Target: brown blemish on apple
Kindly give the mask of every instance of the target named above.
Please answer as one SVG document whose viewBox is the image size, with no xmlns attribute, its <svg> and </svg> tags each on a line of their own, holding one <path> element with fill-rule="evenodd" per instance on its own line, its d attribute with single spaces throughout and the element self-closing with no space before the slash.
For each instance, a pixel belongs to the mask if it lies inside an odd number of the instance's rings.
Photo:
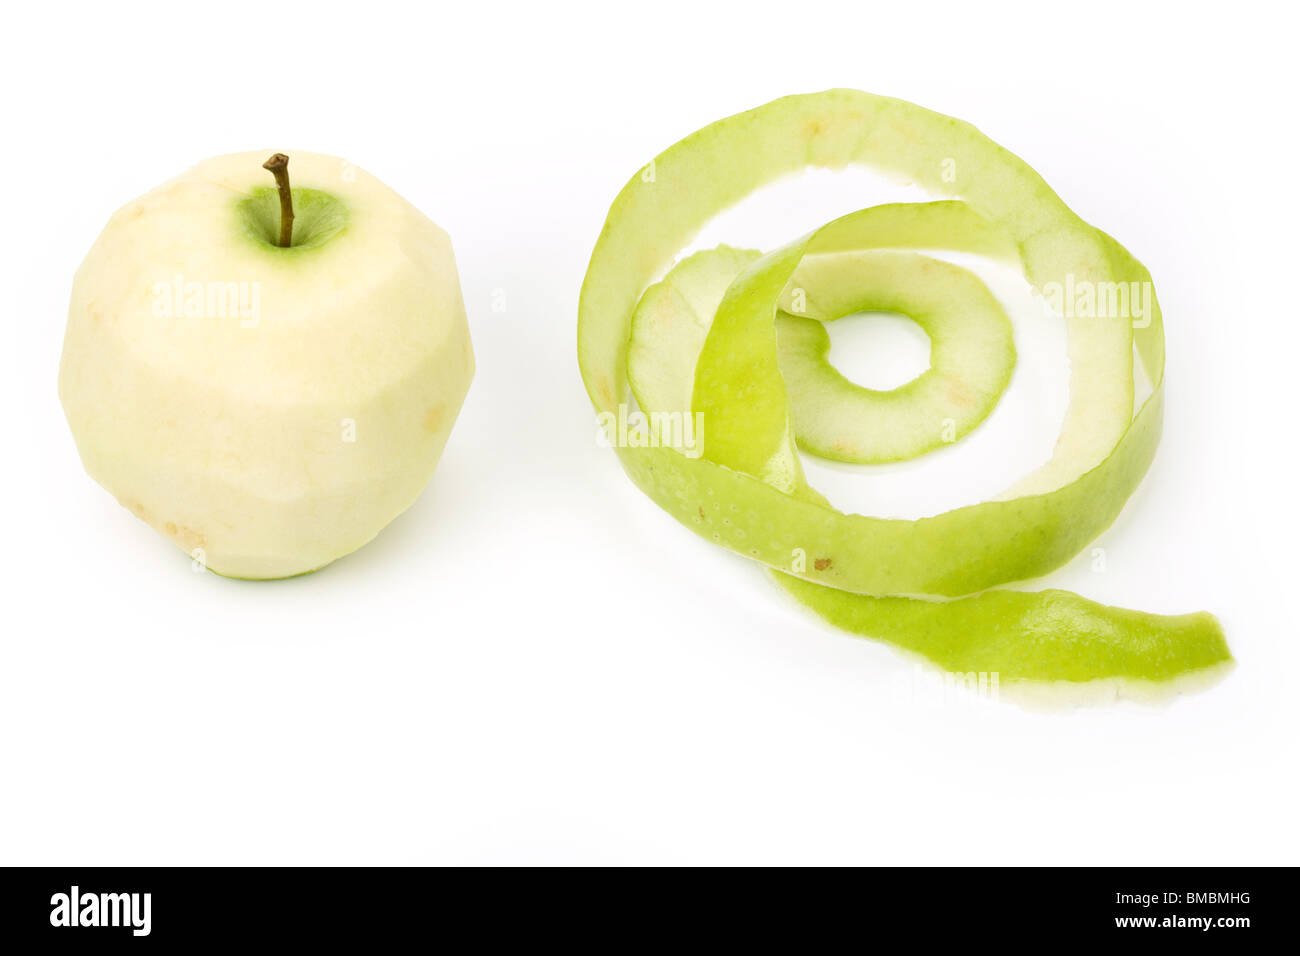
<svg viewBox="0 0 1300 956">
<path fill-rule="evenodd" d="M 192 552 L 195 548 L 206 548 L 206 538 L 202 533 L 171 521 L 164 522 L 160 527 L 153 519 L 141 501 L 134 499 L 119 499 L 119 503 L 141 520 L 162 531 L 185 549 Z"/>
<path fill-rule="evenodd" d="M 169 521 L 164 524 L 164 529 L 167 535 L 175 540 L 182 548 L 188 552 L 205 547 L 206 541 L 204 535 L 187 527 L 179 526 L 173 522 Z"/>
<path fill-rule="evenodd" d="M 824 571 L 831 567 L 832 559 L 828 558 L 819 558 L 814 561 L 814 568 L 819 571 Z"/>
<path fill-rule="evenodd" d="M 442 426 L 445 410 L 445 406 L 440 403 L 429 408 L 426 413 L 423 420 L 423 426 L 425 430 L 431 433 L 437 433 Z"/>
</svg>

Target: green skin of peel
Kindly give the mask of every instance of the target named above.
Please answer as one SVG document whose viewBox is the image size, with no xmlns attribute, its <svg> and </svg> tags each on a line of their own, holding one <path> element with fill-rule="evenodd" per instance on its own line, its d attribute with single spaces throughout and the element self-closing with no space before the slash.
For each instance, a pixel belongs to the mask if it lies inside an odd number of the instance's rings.
<svg viewBox="0 0 1300 956">
<path fill-rule="evenodd" d="M 1163 683 L 1231 661 L 1219 624 L 1208 613 L 1170 617 L 1101 606 L 1064 591 L 989 591 L 1001 585 L 1033 579 L 1063 565 L 1112 523 L 1146 472 L 1158 442 L 1163 404 L 1163 325 L 1157 304 L 1144 324 L 1125 319 L 1070 319 L 1071 404 L 1053 462 L 1000 498 L 914 521 L 844 514 L 831 507 L 803 480 L 777 338 L 780 303 L 804 257 L 880 249 L 949 249 L 1015 261 L 1035 287 L 1063 281 L 1150 282 L 1149 273 L 1113 239 L 1076 217 L 1028 166 L 966 124 L 897 100 L 846 90 L 786 98 L 706 127 L 655 158 L 655 177 L 634 176 L 613 204 L 584 281 L 579 312 L 579 363 L 596 410 L 613 413 L 628 394 L 628 344 L 638 300 L 709 219 L 764 184 L 808 166 L 839 169 L 853 163 L 917 183 L 950 201 L 878 207 L 844 217 L 752 263 L 727 287 L 704 339 L 693 374 L 692 409 L 705 415 L 703 454 L 694 458 L 668 447 L 616 448 L 632 481 L 675 518 L 707 539 L 785 573 L 784 589 L 825 619 L 856 634 L 885 640 L 948 669 L 998 673 L 1003 681 L 1082 683 L 1110 679 Z M 1132 411 L 1135 350 L 1154 388 L 1135 416 Z"/>
</svg>

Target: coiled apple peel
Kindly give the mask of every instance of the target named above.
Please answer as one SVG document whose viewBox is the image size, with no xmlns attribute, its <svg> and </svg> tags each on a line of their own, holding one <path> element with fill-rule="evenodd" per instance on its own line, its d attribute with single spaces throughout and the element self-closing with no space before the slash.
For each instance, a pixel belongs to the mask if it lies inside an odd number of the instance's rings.
<svg viewBox="0 0 1300 956">
<path fill-rule="evenodd" d="M 805 481 L 797 449 L 841 461 L 866 463 L 909 459 L 965 435 L 993 410 L 1016 361 L 1008 318 L 974 274 L 915 250 L 949 250 L 1017 263 L 1033 287 L 1150 288 L 1150 273 L 1116 241 L 1077 217 L 1029 166 L 964 122 L 897 100 L 846 89 L 784 98 L 713 124 L 672 146 L 629 182 L 614 202 L 593 253 L 580 297 L 578 359 L 589 396 L 604 421 L 616 421 L 631 389 L 643 413 L 688 413 L 703 424 L 693 449 L 658 441 L 612 442 L 629 477 L 656 503 L 697 534 L 772 568 L 774 579 L 797 600 L 839 628 L 916 653 L 949 672 L 996 674 L 1001 686 L 1077 685 L 1145 698 L 1217 676 L 1232 663 L 1219 621 L 1206 612 L 1169 617 L 1104 606 L 1064 590 L 999 590 L 1060 568 L 1113 522 L 1147 470 L 1159 440 L 1163 400 L 1164 330 L 1154 294 L 1146 314 L 1066 315 L 1071 397 L 1052 458 L 999 497 L 915 521 L 840 513 Z M 756 189 L 806 167 L 841 168 L 860 164 L 948 199 L 871 207 L 842 217 L 768 254 L 721 247 L 673 262 L 706 222 Z M 866 308 L 901 312 L 915 318 L 932 337 L 932 369 L 892 393 L 859 388 L 829 367 L 824 322 Z M 1153 387 L 1135 413 L 1135 353 Z"/>
</svg>

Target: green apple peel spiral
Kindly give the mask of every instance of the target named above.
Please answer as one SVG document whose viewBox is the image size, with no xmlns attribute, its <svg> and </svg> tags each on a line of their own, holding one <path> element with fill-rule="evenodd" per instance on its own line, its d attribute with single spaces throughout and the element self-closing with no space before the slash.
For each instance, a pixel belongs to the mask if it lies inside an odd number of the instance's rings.
<svg viewBox="0 0 1300 956">
<path fill-rule="evenodd" d="M 959 438 L 987 416 L 1008 380 L 1015 357 L 1005 314 L 973 275 L 912 250 L 933 249 L 972 253 L 1018 263 L 1031 285 L 1151 283 L 1146 269 L 1113 239 L 1076 217 L 1032 169 L 969 125 L 905 102 L 845 89 L 784 98 L 705 127 L 663 153 L 616 198 L 593 253 L 579 302 L 579 366 L 597 412 L 616 416 L 631 389 L 644 412 L 695 412 L 705 422 L 699 449 L 614 445 L 628 475 L 659 505 L 702 536 L 768 566 L 788 593 L 833 624 L 922 655 L 946 670 L 997 673 L 1001 682 L 1110 682 L 1143 689 L 1217 671 L 1232 661 L 1219 624 L 1209 613 L 1165 617 L 1098 605 L 1066 591 L 989 590 L 1038 577 L 1065 564 L 1114 520 L 1152 461 L 1162 424 L 1163 323 L 1155 300 L 1143 318 L 1067 316 L 1071 400 L 1051 459 L 998 498 L 914 521 L 840 513 L 805 482 L 796 448 L 853 463 L 898 460 L 936 448 L 941 418 Z M 945 201 L 874 207 L 844 216 L 766 255 L 723 247 L 687 258 L 655 283 L 708 220 L 765 184 L 809 166 L 837 169 L 857 164 L 922 186 Z M 826 362 L 823 322 L 868 307 L 914 314 L 935 340 L 932 371 L 894 394 L 873 392 L 840 380 Z M 1135 415 L 1135 352 L 1153 390 Z"/>
</svg>

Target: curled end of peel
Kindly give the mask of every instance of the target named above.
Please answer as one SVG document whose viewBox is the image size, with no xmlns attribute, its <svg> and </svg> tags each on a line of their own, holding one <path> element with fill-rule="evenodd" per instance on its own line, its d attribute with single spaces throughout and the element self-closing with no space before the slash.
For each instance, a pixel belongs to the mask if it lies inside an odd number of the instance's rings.
<svg viewBox="0 0 1300 956">
<path fill-rule="evenodd" d="M 1165 704 L 1182 695 L 1206 689 L 1226 676 L 1235 665 L 1219 622 L 1211 614 L 1159 615 L 1098 604 L 1070 592 L 1052 589 L 1037 592 L 994 590 L 949 601 L 910 597 L 877 597 L 841 592 L 774 571 L 770 577 L 802 608 L 813 611 L 825 625 L 885 644 L 943 683 L 979 690 L 983 696 L 1004 698 L 1033 710 L 1060 710 L 1124 700 L 1145 704 Z"/>
</svg>

